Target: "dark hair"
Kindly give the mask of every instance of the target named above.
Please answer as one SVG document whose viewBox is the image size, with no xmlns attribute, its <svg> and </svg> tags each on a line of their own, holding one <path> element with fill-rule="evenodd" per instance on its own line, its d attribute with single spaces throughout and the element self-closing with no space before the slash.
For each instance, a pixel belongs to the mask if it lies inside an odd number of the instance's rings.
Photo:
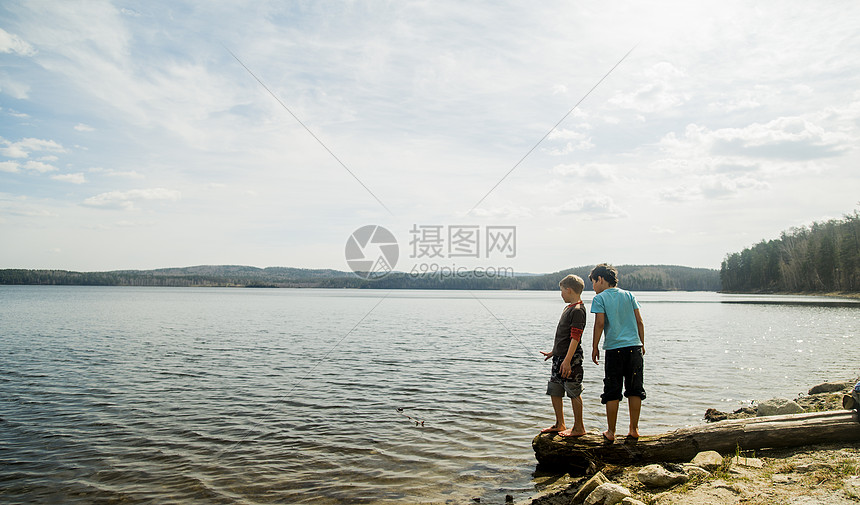
<svg viewBox="0 0 860 505">
<path fill-rule="evenodd" d="M 618 281 L 618 272 L 616 268 L 607 263 L 603 263 L 596 266 L 589 274 L 589 278 L 593 283 L 599 277 L 603 277 L 609 284 L 612 287 L 616 286 Z"/>
</svg>

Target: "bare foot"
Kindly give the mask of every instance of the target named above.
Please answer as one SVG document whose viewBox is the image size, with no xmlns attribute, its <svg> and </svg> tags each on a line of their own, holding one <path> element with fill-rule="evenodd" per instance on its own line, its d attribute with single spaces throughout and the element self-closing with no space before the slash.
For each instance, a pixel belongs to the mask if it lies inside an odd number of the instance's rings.
<svg viewBox="0 0 860 505">
<path fill-rule="evenodd" d="M 558 434 L 563 437 L 580 437 L 586 434 L 587 433 L 584 429 L 576 431 L 575 432 L 573 428 L 562 431 L 561 430 Z"/>
<path fill-rule="evenodd" d="M 541 433 L 554 433 L 559 432 L 565 430 L 565 426 L 563 425 L 560 427 L 556 425 L 551 426 L 551 427 L 541 430 Z"/>
<path fill-rule="evenodd" d="M 632 438 L 638 439 L 640 435 L 638 429 L 632 429 L 630 430 L 629 431 L 627 437 Z"/>
<path fill-rule="evenodd" d="M 605 440 L 610 442 L 614 442 L 615 438 L 615 434 L 614 431 L 606 430 L 608 431 L 604 431 L 602 435 Z"/>
</svg>

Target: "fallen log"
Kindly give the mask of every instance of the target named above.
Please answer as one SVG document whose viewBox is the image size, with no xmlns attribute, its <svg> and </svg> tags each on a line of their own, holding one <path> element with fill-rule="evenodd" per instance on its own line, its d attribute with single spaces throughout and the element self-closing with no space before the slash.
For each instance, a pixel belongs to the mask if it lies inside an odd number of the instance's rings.
<svg viewBox="0 0 860 505">
<path fill-rule="evenodd" d="M 591 461 L 620 465 L 689 461 L 701 451 L 713 450 L 723 454 L 735 452 L 739 448 L 743 450 L 794 447 L 824 443 L 860 441 L 860 419 L 857 412 L 845 410 L 729 420 L 680 429 L 668 433 L 651 436 L 642 436 L 638 439 L 618 437 L 614 443 L 607 442 L 600 433 L 589 433 L 581 437 L 562 437 L 552 433 L 536 435 L 532 443 L 536 458 L 541 466 L 585 469 Z"/>
</svg>

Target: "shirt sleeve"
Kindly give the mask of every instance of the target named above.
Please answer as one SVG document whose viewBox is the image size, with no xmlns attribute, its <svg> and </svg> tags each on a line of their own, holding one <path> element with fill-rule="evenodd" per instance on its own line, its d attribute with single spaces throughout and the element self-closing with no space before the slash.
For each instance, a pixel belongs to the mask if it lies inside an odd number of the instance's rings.
<svg viewBox="0 0 860 505">
<path fill-rule="evenodd" d="M 581 310 L 574 309 L 573 311 L 571 323 L 571 332 L 570 336 L 572 340 L 581 341 L 582 334 L 584 329 L 586 325 L 586 313 L 583 307 Z"/>
<path fill-rule="evenodd" d="M 605 308 L 604 306 L 603 297 L 599 294 L 593 298 L 591 306 L 591 313 L 605 313 Z"/>
</svg>

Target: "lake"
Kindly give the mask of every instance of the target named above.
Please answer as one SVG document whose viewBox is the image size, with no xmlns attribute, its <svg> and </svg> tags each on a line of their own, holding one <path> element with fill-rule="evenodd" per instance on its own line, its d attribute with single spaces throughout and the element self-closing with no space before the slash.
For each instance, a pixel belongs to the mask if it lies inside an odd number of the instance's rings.
<svg viewBox="0 0 860 505">
<path fill-rule="evenodd" d="M 531 441 L 539 429 L 554 423 L 550 401 L 544 392 L 550 368 L 538 351 L 549 349 L 564 304 L 558 292 L 325 290 L 26 286 L 0 286 L 0 501 L 7 503 L 208 503 L 241 504 L 286 503 L 473 503 L 503 503 L 506 493 L 520 501 L 533 494 L 538 480 Z M 646 328 L 645 391 L 640 429 L 646 435 L 700 423 L 707 407 L 727 411 L 776 396 L 794 398 L 819 382 L 851 379 L 860 375 L 860 304 L 830 298 L 639 292 Z M 587 430 L 605 429 L 604 408 L 599 402 L 603 368 L 586 362 L 583 398 Z M 593 318 L 590 314 L 583 345 L 589 357 Z M 619 429 L 626 427 L 626 405 L 621 406 Z M 568 401 L 565 416 L 573 421 Z M 583 296 L 588 306 L 593 291 Z"/>
</svg>

